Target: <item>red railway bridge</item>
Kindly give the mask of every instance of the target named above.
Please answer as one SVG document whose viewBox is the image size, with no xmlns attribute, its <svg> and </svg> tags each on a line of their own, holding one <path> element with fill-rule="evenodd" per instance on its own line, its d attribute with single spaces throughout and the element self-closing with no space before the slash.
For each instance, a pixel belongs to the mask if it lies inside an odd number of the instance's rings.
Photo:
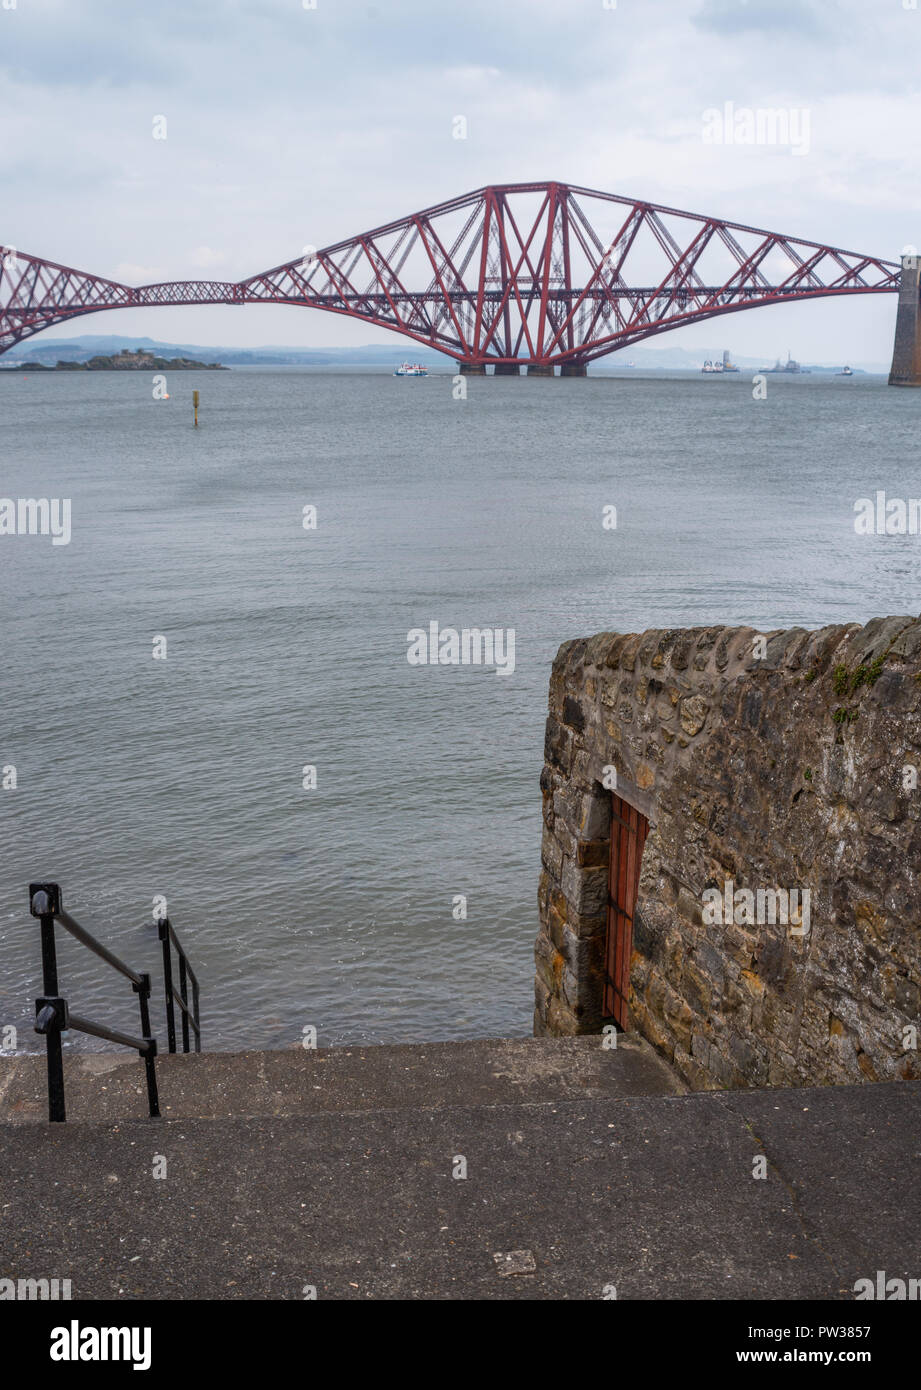
<svg viewBox="0 0 921 1390">
<path fill-rule="evenodd" d="M 0 353 L 51 326 L 91 312 L 159 305 L 276 303 L 319 309 L 387 328 L 457 359 L 461 371 L 538 374 L 584 375 L 590 361 L 676 327 L 759 306 L 835 296 L 900 293 L 892 383 L 921 384 L 918 257 L 893 261 L 607 193 L 551 182 L 489 186 L 328 246 L 238 282 L 183 281 L 131 286 L 55 263 L 12 247 L 0 247 Z"/>
</svg>

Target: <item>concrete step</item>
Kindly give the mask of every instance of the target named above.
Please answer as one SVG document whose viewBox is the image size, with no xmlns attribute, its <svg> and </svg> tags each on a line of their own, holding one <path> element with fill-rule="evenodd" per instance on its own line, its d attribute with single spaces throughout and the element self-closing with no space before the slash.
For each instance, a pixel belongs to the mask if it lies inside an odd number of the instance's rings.
<svg viewBox="0 0 921 1390">
<path fill-rule="evenodd" d="M 485 1065 L 471 1076 L 490 1102 L 457 1104 L 462 1086 L 448 1059 L 454 1048 L 421 1049 L 443 1061 L 444 1093 L 426 1089 L 410 1066 L 394 1067 L 387 1098 L 396 1103 L 401 1081 L 433 1104 L 344 1113 L 325 1112 L 269 1117 L 190 1118 L 51 1125 L 0 1123 L 2 1274 L 7 1279 L 68 1278 L 72 1299 L 305 1299 L 314 1288 L 319 1299 L 605 1299 L 771 1299 L 854 1299 L 857 1280 L 918 1279 L 918 1213 L 921 1209 L 921 1081 L 810 1090 L 744 1091 L 679 1095 L 593 1095 L 600 1070 L 577 1097 L 546 1102 L 546 1081 L 535 1086 L 495 1043 L 479 1049 Z M 331 1064 L 318 1057 L 295 1063 L 299 1076 L 320 1075 Z M 191 1077 L 203 1067 L 196 1061 L 169 1069 Z M 528 1047 L 535 1058 L 553 1056 L 546 1048 Z"/>
<path fill-rule="evenodd" d="M 198 1117 L 203 1119 L 436 1109 L 457 1105 L 547 1104 L 566 1099 L 682 1094 L 685 1088 L 667 1065 L 639 1035 L 620 1035 L 616 1049 L 604 1049 L 601 1036 L 564 1039 L 513 1039 L 265 1052 L 164 1055 L 156 1061 L 162 1114 L 166 1118 Z M 65 1054 L 65 1082 L 68 1123 L 90 1123 L 141 1117 L 147 1114 L 143 1064 L 133 1053 L 117 1052 Z M 46 1074 L 44 1056 L 0 1057 L 0 1122 L 47 1122 Z"/>
</svg>

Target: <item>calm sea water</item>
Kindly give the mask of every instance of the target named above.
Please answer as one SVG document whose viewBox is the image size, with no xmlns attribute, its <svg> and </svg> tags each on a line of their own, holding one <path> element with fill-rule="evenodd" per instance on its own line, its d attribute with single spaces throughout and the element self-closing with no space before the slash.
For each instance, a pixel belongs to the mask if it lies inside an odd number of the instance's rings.
<svg viewBox="0 0 921 1390">
<path fill-rule="evenodd" d="M 403 382 L 385 374 L 238 371 L 169 375 L 170 402 L 154 402 L 148 374 L 0 374 L 1 495 L 72 498 L 72 543 L 54 548 L 47 537 L 0 538 L 0 764 L 17 766 L 19 788 L 0 793 L 0 1022 L 20 1026 L 20 1047 L 33 1048 L 32 1001 L 41 988 L 37 926 L 26 911 L 29 879 L 59 879 L 72 913 L 136 966 L 159 974 L 153 898 L 162 893 L 202 978 L 205 1047 L 282 1047 L 315 1025 L 321 1044 L 527 1034 L 530 1030 L 541 821 L 539 782 L 549 666 L 560 642 L 588 632 L 716 622 L 808 626 L 919 610 L 919 537 L 856 537 L 852 504 L 877 489 L 917 497 L 921 392 L 890 390 L 880 378 L 770 378 L 768 400 L 755 403 L 747 378 L 609 376 L 584 380 L 470 379 L 468 400 L 453 400 L 450 374 Z M 477 667 L 410 667 L 406 632 L 434 620 L 443 625 L 515 628 L 517 669 L 508 679 Z M 62 989 L 79 1011 L 134 1027 L 131 991 L 77 946 L 62 944 Z M 201 428 L 191 429 L 191 390 L 202 390 Z M 303 765 L 318 766 L 318 789 L 302 790 Z M 604 505 L 617 505 L 618 530 L 601 528 Z M 318 530 L 302 529 L 304 505 L 318 507 Z M 154 636 L 167 636 L 167 661 L 152 659 Z M 458 894 L 468 897 L 466 922 L 451 915 Z"/>
</svg>

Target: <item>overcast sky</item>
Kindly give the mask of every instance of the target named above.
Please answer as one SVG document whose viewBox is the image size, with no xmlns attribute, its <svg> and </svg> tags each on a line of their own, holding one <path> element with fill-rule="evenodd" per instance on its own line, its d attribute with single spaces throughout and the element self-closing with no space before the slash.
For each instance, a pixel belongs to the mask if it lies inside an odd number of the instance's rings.
<svg viewBox="0 0 921 1390">
<path fill-rule="evenodd" d="M 920 106 L 921 12 L 905 0 L 619 0 L 362 0 L 226 0 L 17 0 L 0 0 L 0 242 L 131 283 L 173 278 L 237 279 L 296 256 L 307 242 L 321 246 L 486 183 L 554 178 L 894 258 L 907 243 L 921 244 Z M 655 339 L 654 346 L 723 343 L 739 354 L 793 354 L 811 360 L 886 361 L 891 353 L 894 295 L 758 310 Z M 357 343 L 394 340 L 359 323 L 305 309 L 252 306 L 122 312 L 82 318 L 51 333 L 114 332 L 201 343 Z M 783 108 L 808 115 L 808 148 L 707 143 L 704 111 L 742 108 Z M 467 118 L 467 139 L 452 138 L 457 115 Z M 154 120 L 166 117 L 167 139 L 153 139 Z"/>
</svg>

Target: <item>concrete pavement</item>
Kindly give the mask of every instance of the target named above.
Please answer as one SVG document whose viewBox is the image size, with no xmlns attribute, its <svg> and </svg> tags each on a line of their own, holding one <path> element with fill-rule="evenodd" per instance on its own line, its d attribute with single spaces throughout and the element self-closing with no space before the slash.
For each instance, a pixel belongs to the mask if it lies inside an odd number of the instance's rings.
<svg viewBox="0 0 921 1390">
<path fill-rule="evenodd" d="M 618 1299 L 852 1299 L 859 1278 L 921 1276 L 921 1082 L 818 1089 L 678 1094 L 668 1069 L 641 1043 L 605 1055 L 597 1039 L 331 1050 L 327 1053 L 223 1054 L 164 1060 L 162 1090 L 176 1118 L 137 1119 L 138 1094 L 107 1092 L 106 1106 L 133 1102 L 134 1116 L 51 1125 L 24 1115 L 25 1071 L 6 1081 L 0 1133 L 1 1276 L 71 1278 L 73 1298 L 303 1299 L 312 1287 L 325 1299 L 602 1299 L 616 1290 Z M 211 1116 L 189 1113 L 209 1094 Z M 16 1120 L 6 1110 L 12 1091 Z"/>
</svg>

